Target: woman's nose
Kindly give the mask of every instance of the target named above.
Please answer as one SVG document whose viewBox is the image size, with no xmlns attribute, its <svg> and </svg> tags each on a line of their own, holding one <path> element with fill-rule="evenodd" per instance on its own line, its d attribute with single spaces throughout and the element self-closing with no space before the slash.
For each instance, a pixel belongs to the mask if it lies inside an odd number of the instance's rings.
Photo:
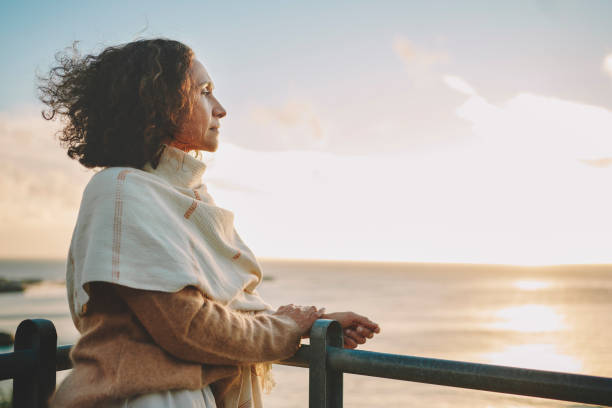
<svg viewBox="0 0 612 408">
<path fill-rule="evenodd" d="M 218 118 L 222 118 L 226 116 L 227 112 L 226 111 L 221 104 L 217 101 L 216 102 L 215 106 L 213 110 L 213 115 Z"/>
</svg>

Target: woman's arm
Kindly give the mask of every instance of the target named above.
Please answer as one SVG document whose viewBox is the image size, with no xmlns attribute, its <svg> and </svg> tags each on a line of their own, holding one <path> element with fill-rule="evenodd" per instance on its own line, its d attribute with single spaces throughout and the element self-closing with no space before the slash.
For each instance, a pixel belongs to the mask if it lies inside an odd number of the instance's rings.
<svg viewBox="0 0 612 408">
<path fill-rule="evenodd" d="M 190 285 L 175 293 L 135 289 L 119 285 L 113 285 L 117 294 L 121 297 L 158 345 L 177 358 L 204 364 L 232 365 L 281 360 L 291 356 L 298 350 L 304 327 L 287 315 L 261 313 L 253 316 L 238 312 L 204 297 L 200 290 Z"/>
</svg>

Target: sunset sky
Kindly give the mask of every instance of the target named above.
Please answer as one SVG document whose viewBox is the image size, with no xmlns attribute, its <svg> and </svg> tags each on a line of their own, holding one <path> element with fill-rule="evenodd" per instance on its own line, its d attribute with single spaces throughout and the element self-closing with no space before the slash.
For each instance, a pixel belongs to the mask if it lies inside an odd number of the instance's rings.
<svg viewBox="0 0 612 408">
<path fill-rule="evenodd" d="M 0 5 L 1 80 L 0 122 L 0 258 L 64 258 L 84 187 L 92 174 L 67 158 L 53 135 L 61 124 L 42 120 L 34 76 L 47 72 L 56 53 L 78 40 L 82 53 L 100 52 L 104 47 L 142 38 L 165 37 L 180 40 L 192 47 L 215 81 L 216 95 L 229 113 L 222 121 L 219 151 L 203 156 L 208 167 L 203 179 L 218 204 L 235 212 L 238 232 L 258 257 L 529 264 L 612 263 L 612 1 L 311 1 L 296 2 L 268 1 L 254 2 L 88 2 L 16 2 Z"/>
</svg>

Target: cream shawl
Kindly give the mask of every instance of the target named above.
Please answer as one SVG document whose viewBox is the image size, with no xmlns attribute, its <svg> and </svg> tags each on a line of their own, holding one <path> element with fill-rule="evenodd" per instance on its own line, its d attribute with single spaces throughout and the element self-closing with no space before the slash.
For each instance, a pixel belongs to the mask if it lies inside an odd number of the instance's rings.
<svg viewBox="0 0 612 408">
<path fill-rule="evenodd" d="M 103 281 L 140 289 L 175 292 L 189 285 L 197 286 L 207 297 L 240 311 L 260 311 L 272 309 L 258 295 L 256 288 L 262 279 L 262 271 L 252 252 L 239 237 L 233 225 L 234 213 L 215 205 L 201 179 L 206 166 L 203 162 L 169 145 L 164 151 L 156 169 L 147 164 L 143 170 L 123 167 L 111 167 L 93 175 L 84 192 L 70 248 L 67 275 L 67 288 L 71 311 L 75 325 L 79 327 L 79 319 L 87 310 L 89 282 Z M 247 377 L 251 370 L 244 370 L 241 389 L 250 381 Z M 246 396 L 236 389 L 236 403 L 240 403 Z"/>
</svg>

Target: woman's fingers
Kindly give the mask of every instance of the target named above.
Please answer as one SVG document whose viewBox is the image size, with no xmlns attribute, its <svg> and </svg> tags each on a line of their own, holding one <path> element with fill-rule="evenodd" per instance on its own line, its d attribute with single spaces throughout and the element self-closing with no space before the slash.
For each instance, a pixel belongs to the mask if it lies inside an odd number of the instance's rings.
<svg viewBox="0 0 612 408">
<path fill-rule="evenodd" d="M 360 334 L 356 331 L 350 328 L 344 329 L 344 333 L 347 338 L 349 338 L 358 344 L 363 344 L 366 342 L 366 338 Z"/>
<path fill-rule="evenodd" d="M 364 337 L 368 338 L 372 338 L 374 334 L 374 332 L 368 328 L 360 325 L 357 325 L 355 329 L 357 333 Z"/>
<path fill-rule="evenodd" d="M 356 342 L 349 337 L 344 337 L 344 347 L 347 348 L 353 349 L 357 347 L 358 345 Z"/>
<path fill-rule="evenodd" d="M 356 314 L 353 320 L 354 324 L 359 325 L 364 327 L 375 333 L 379 333 L 380 332 L 380 328 L 378 324 L 372 321 L 366 317 Z"/>
<path fill-rule="evenodd" d="M 279 307 L 275 313 L 278 315 L 285 315 L 291 317 L 298 325 L 302 333 L 302 337 L 307 337 L 313 323 L 323 315 L 324 311 L 323 309 L 321 310 L 314 306 L 300 306 L 291 304 L 289 305 L 284 305 Z"/>
</svg>

